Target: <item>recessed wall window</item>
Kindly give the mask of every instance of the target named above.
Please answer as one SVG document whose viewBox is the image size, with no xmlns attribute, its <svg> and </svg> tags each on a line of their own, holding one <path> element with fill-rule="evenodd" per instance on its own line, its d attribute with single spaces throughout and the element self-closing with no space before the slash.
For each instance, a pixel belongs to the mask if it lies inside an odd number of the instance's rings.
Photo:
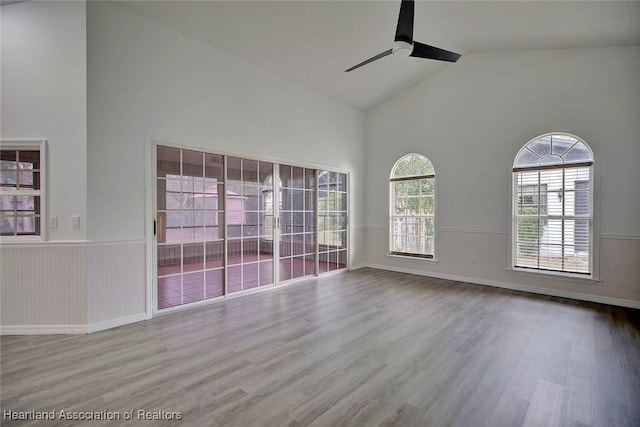
<svg viewBox="0 0 640 427">
<path fill-rule="evenodd" d="M 513 167 L 513 227 L 512 260 L 514 268 L 561 273 L 571 273 L 591 276 L 593 272 L 593 155 L 589 146 L 579 138 L 569 134 L 546 134 L 534 139 L 525 145 L 516 156 Z"/>
<path fill-rule="evenodd" d="M 435 251 L 435 174 L 433 166 L 430 160 L 421 154 L 408 154 L 397 161 L 392 170 L 390 178 L 390 203 L 389 248 L 390 254 L 395 255 L 428 258 L 433 258 Z"/>
<path fill-rule="evenodd" d="M 35 239 L 40 240 L 43 234 L 42 223 L 44 200 L 44 177 L 45 141 L 2 141 L 0 152 L 0 235 L 6 238 L 27 239 Z"/>
</svg>

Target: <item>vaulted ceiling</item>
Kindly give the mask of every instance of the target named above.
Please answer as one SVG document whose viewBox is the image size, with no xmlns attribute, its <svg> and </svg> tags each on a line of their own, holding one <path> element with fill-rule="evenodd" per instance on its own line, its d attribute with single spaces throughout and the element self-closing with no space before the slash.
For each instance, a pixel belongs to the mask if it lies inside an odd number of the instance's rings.
<svg viewBox="0 0 640 427">
<path fill-rule="evenodd" d="M 304 85 L 350 105 L 367 110 L 435 73 L 457 65 L 453 63 L 390 56 L 349 73 L 343 71 L 349 67 L 392 47 L 400 1 L 396 0 L 374 1 L 248 1 L 136 1 L 116 2 L 122 7 L 224 51 L 242 60 Z M 463 54 L 461 61 L 471 52 L 506 50 L 546 49 L 640 44 L 640 1 L 417 1 L 415 8 L 414 38 L 419 41 Z"/>
</svg>

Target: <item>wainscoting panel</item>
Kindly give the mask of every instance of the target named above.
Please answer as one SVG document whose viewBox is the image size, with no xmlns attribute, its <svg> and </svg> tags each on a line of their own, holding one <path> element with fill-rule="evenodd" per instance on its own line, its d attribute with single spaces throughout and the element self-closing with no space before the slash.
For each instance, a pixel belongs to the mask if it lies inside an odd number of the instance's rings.
<svg viewBox="0 0 640 427">
<path fill-rule="evenodd" d="M 111 242 L 107 244 L 93 244 L 87 247 L 88 253 L 88 324 L 92 324 L 112 321 L 133 316 L 138 316 L 145 313 L 145 241 L 116 242 Z"/>
<path fill-rule="evenodd" d="M 73 242 L 52 242 L 33 244 L 5 244 L 0 250 L 0 287 L 1 294 L 0 333 L 4 335 L 41 334 L 70 334 L 85 333 L 134 322 L 145 319 L 145 240 L 96 243 L 83 241 Z"/>
<path fill-rule="evenodd" d="M 86 250 L 84 243 L 64 245 L 49 245 L 43 244 L 24 246 L 14 246 L 4 245 L 0 250 L 0 264 L 1 306 L 0 323 L 4 329 L 11 326 L 58 325 L 58 329 L 64 325 L 83 325 L 87 323 L 87 294 L 86 290 L 87 276 Z"/>
<path fill-rule="evenodd" d="M 394 271 L 398 271 L 538 293 L 636 308 L 640 308 L 640 287 L 637 282 L 640 275 L 640 264 L 637 259 L 640 252 L 640 239 L 634 237 L 600 236 L 600 274 L 599 281 L 581 282 L 556 276 L 546 276 L 520 273 L 509 270 L 509 256 L 508 233 L 488 230 L 441 230 L 438 234 L 437 260 L 431 261 L 389 256 L 387 250 L 388 239 L 386 227 L 368 227 L 366 236 L 367 261 L 357 266 L 367 266 Z"/>
</svg>

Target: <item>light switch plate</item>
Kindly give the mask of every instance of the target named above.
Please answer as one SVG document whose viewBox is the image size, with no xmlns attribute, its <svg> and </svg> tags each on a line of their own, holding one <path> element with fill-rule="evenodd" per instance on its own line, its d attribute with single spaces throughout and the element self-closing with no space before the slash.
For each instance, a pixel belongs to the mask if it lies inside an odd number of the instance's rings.
<svg viewBox="0 0 640 427">
<path fill-rule="evenodd" d="M 55 229 L 58 228 L 58 217 L 56 216 L 50 216 L 49 219 L 49 226 L 51 229 Z"/>
<path fill-rule="evenodd" d="M 80 228 L 80 217 L 77 215 L 73 215 L 71 218 L 72 228 Z"/>
</svg>

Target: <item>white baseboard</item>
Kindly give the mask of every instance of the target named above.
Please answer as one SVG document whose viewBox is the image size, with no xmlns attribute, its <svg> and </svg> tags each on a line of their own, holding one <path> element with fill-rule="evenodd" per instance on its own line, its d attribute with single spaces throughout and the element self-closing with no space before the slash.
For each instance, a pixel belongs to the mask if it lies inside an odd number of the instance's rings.
<svg viewBox="0 0 640 427">
<path fill-rule="evenodd" d="M 369 263 L 364 263 L 350 269 L 357 269 L 367 267 L 377 269 L 404 273 L 437 278 L 455 281 L 470 283 L 538 294 L 578 300 L 631 308 L 636 309 L 640 309 L 640 301 L 629 300 L 567 291 L 544 288 L 507 282 L 496 281 L 466 276 L 460 276 L 406 268 Z"/>
<path fill-rule="evenodd" d="M 147 318 L 146 313 L 139 313 L 137 314 L 85 325 L 72 324 L 54 325 L 4 325 L 0 326 L 0 335 L 45 335 L 68 334 L 83 334 L 96 332 L 145 320 Z"/>
<path fill-rule="evenodd" d="M 44 335 L 67 334 L 82 334 L 86 333 L 87 325 L 67 324 L 61 325 L 4 325 L 0 326 L 0 335 Z"/>
<path fill-rule="evenodd" d="M 147 318 L 146 312 L 143 312 L 132 315 L 89 324 L 86 327 L 86 333 L 91 333 L 113 328 L 146 320 Z"/>
</svg>

